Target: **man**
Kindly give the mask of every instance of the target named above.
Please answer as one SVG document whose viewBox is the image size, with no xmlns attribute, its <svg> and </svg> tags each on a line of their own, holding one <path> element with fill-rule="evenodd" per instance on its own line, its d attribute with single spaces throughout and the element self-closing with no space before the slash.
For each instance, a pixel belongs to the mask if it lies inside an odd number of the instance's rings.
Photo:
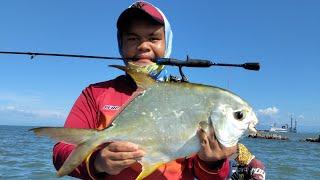
<svg viewBox="0 0 320 180">
<path fill-rule="evenodd" d="M 125 65 L 147 72 L 155 79 L 161 81 L 166 81 L 170 79 L 168 74 L 164 66 L 159 66 L 153 62 L 153 59 L 160 57 L 169 57 L 171 52 L 172 33 L 169 23 L 163 13 L 156 7 L 148 3 L 138 1 L 132 5 L 120 15 L 117 23 L 119 51 L 121 55 L 125 60 Z M 112 80 L 91 85 L 84 90 L 75 103 L 65 123 L 65 127 L 76 128 L 81 128 L 104 129 L 111 125 L 113 117 L 116 113 L 129 99 L 136 90 L 136 86 L 132 80 L 128 75 L 124 75 Z M 199 152 L 189 157 L 183 157 L 168 163 L 160 167 L 154 172 L 147 177 L 147 179 L 226 179 L 229 174 L 229 161 L 226 159 L 237 151 L 237 147 L 225 148 L 220 145 L 213 137 L 206 134 L 203 130 L 199 130 L 198 134 L 201 141 L 201 148 Z M 79 166 L 69 175 L 84 179 L 135 179 L 141 171 L 141 166 L 137 161 L 142 158 L 145 152 L 135 144 L 130 142 L 114 141 L 100 146 Z M 74 148 L 73 145 L 65 144 L 60 142 L 55 145 L 53 153 L 53 160 L 55 166 L 58 170 Z"/>
</svg>

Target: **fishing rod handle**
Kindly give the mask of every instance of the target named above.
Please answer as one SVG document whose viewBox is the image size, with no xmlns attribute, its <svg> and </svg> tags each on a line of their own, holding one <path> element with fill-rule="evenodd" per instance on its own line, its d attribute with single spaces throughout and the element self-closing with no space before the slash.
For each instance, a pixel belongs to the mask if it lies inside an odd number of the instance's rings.
<svg viewBox="0 0 320 180">
<path fill-rule="evenodd" d="M 210 67 L 212 64 L 212 62 L 208 60 L 194 59 L 188 59 L 185 61 L 180 60 L 171 58 L 157 58 L 156 61 L 157 64 L 162 65 L 180 66 L 189 67 Z"/>
<path fill-rule="evenodd" d="M 251 62 L 252 63 L 245 63 L 241 66 L 244 68 L 250 70 L 259 71 L 260 69 L 260 64 L 259 63 L 255 63 Z"/>
</svg>

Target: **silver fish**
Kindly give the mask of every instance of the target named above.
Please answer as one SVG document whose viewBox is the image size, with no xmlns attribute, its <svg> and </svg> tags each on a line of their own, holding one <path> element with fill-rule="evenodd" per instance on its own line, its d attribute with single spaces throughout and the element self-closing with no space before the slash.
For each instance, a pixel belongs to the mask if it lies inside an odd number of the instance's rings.
<svg viewBox="0 0 320 180">
<path fill-rule="evenodd" d="M 56 140 L 77 145 L 74 150 L 67 159 L 57 173 L 58 176 L 63 176 L 69 174 L 74 169 L 98 146 L 103 143 L 113 141 L 128 141 L 137 144 L 145 150 L 147 154 L 141 159 L 142 171 L 136 179 L 141 179 L 147 176 L 155 170 L 159 165 L 181 157 L 185 157 L 200 150 L 200 142 L 196 133 L 199 128 L 213 128 L 217 139 L 219 143 L 226 147 L 230 147 L 235 146 L 243 135 L 248 130 L 253 133 L 256 132 L 254 127 L 258 123 L 258 119 L 250 105 L 238 96 L 226 90 L 216 87 L 205 85 L 189 83 L 165 82 L 156 82 L 147 75 L 136 70 L 120 66 L 113 66 L 126 71 L 135 81 L 139 90 L 135 98 L 124 108 L 120 110 L 118 115 L 114 119 L 113 126 L 101 131 L 82 129 L 43 127 L 32 129 L 37 135 L 48 136 Z"/>
</svg>

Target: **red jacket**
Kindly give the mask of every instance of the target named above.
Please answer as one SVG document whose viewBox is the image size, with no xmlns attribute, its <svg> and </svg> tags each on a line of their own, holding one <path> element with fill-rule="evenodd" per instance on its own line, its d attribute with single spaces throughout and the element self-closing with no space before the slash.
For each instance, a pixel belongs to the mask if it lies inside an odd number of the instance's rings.
<svg viewBox="0 0 320 180">
<path fill-rule="evenodd" d="M 126 76 L 119 76 L 116 79 L 91 85 L 84 90 L 79 97 L 72 108 L 68 116 L 64 126 L 71 128 L 78 128 L 103 129 L 107 127 L 112 123 L 111 120 L 121 106 L 125 104 L 136 90 L 136 86 L 130 77 Z M 199 159 L 197 155 L 193 155 L 187 158 L 184 157 L 170 162 L 164 165 L 147 177 L 147 179 L 194 179 L 194 177 L 201 179 L 226 179 L 229 171 L 229 164 L 227 159 L 217 163 L 215 168 L 209 167 Z M 141 171 L 141 165 L 137 163 L 126 169 L 117 175 L 109 175 L 105 173 L 98 174 L 94 172 L 93 164 L 95 153 L 88 159 L 90 160 L 85 161 L 74 170 L 70 175 L 77 178 L 86 179 L 102 178 L 103 179 L 135 179 Z M 53 147 L 53 162 L 56 169 L 59 169 L 74 148 L 74 146 L 60 142 Z"/>
</svg>

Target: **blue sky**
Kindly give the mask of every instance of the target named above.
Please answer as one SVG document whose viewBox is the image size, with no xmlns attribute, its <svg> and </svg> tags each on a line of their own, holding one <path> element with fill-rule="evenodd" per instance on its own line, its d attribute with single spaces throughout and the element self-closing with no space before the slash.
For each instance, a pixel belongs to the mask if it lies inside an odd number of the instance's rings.
<svg viewBox="0 0 320 180">
<path fill-rule="evenodd" d="M 320 132 L 320 100 L 319 96 L 320 88 L 319 78 L 320 56 L 320 2 L 316 0 L 303 1 L 299 0 L 280 0 L 256 1 L 252 0 L 234 1 L 150 1 L 164 11 L 171 24 L 174 36 L 172 57 L 182 59 L 188 55 L 192 58 L 201 58 L 223 63 L 242 63 L 250 61 L 256 61 L 261 63 L 261 70 L 258 72 L 235 68 L 216 67 L 205 69 L 184 69 L 191 82 L 214 85 L 231 90 L 247 100 L 254 108 L 260 118 L 260 128 L 268 128 L 274 121 L 278 125 L 289 123 L 291 114 L 298 122 L 298 128 L 303 131 Z M 121 12 L 134 1 L 119 1 L 115 0 L 105 1 L 93 0 L 89 1 L 71 0 L 67 1 L 59 0 L 52 1 L 34 0 L 23 1 L 17 0 L 7 0 L 1 2 L 0 11 L 1 25 L 0 32 L 0 51 L 27 51 L 84 54 L 106 56 L 119 56 L 117 47 L 115 22 Z M 93 83 L 111 79 L 122 73 L 117 70 L 108 67 L 109 64 L 122 63 L 114 61 L 88 60 L 39 56 L 32 60 L 27 56 L 0 55 L 0 124 L 19 125 L 51 125 L 62 126 L 71 107 L 83 88 Z M 178 72 L 170 68 L 174 74 Z"/>
</svg>

